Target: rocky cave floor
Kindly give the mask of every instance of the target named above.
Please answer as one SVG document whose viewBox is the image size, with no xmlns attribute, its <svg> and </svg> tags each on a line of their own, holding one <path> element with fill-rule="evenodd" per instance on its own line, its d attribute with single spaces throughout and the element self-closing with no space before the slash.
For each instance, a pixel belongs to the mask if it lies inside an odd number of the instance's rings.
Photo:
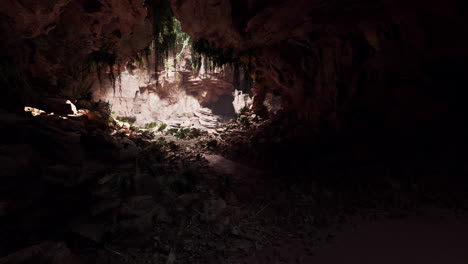
<svg viewBox="0 0 468 264">
<path fill-rule="evenodd" d="M 314 178 L 271 177 L 272 171 L 266 170 L 242 157 L 245 150 L 253 152 L 267 142 L 280 142 L 282 138 L 270 137 L 262 128 L 275 125 L 275 119 L 262 120 L 249 114 L 225 125 L 214 134 L 198 133 L 186 135 L 183 139 L 170 135 L 135 129 L 120 122 L 109 124 L 98 112 L 84 111 L 74 116 L 63 117 L 45 113 L 34 117 L 29 113 L 13 113 L 2 110 L 0 122 L 4 131 L 0 146 L 1 181 L 0 194 L 0 263 L 107 263 L 305 263 L 320 245 L 333 243 L 336 230 L 351 226 L 356 218 L 372 221 L 418 215 L 425 206 L 443 208 L 454 214 L 465 215 L 468 203 L 465 187 L 453 182 L 453 188 L 440 190 L 438 182 L 410 180 L 389 176 L 357 183 L 341 182 L 324 182 Z M 372 164 L 363 169 L 350 166 L 350 174 L 370 174 L 383 170 L 380 164 Z"/>
</svg>

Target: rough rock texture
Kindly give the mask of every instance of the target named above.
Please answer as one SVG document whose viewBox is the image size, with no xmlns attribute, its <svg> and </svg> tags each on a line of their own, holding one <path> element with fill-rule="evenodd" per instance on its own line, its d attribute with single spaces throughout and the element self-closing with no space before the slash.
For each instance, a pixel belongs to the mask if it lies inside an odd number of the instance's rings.
<svg viewBox="0 0 468 264">
<path fill-rule="evenodd" d="M 252 100 L 249 94 L 245 94 L 240 87 L 235 87 L 233 79 L 243 80 L 243 74 L 237 72 L 229 65 L 207 72 L 203 64 L 195 74 L 189 61 L 191 57 L 190 47 L 180 52 L 180 58 L 175 65 L 171 65 L 158 74 L 159 82 L 155 80 L 153 71 L 145 69 L 138 69 L 138 65 L 130 65 L 123 71 L 114 90 L 110 81 L 104 81 L 95 85 L 92 89 L 94 100 L 102 100 L 110 103 L 115 116 L 130 120 L 139 126 L 159 121 L 175 127 L 181 126 L 188 127 L 194 126 L 198 128 L 216 128 L 220 123 L 236 117 L 242 108 L 250 106 Z M 167 61 L 172 62 L 174 59 L 172 55 Z M 233 78 L 235 74 L 239 74 L 238 78 Z M 136 68 L 129 71 L 132 67 Z"/>
<path fill-rule="evenodd" d="M 128 58 L 145 47 L 151 38 L 150 27 L 146 21 L 147 11 L 142 0 L 133 1 L 121 0 L 114 1 L 108 0 L 86 0 L 72 1 L 68 0 L 52 1 L 48 0 L 42 1 L 29 0 L 21 1 L 13 1 L 7 0 L 0 3 L 0 17 L 1 39 L 7 41 L 2 45 L 8 45 L 7 51 L 14 57 L 19 68 L 30 81 L 30 85 L 41 93 L 56 93 L 58 88 L 70 88 L 60 86 L 69 85 L 73 77 L 79 79 L 80 69 L 88 54 L 94 51 L 103 50 L 116 54 L 121 58 Z"/>
<path fill-rule="evenodd" d="M 332 1 L 288 0 L 266 1 L 254 0 L 232 1 L 228 0 L 190 1 L 174 0 L 172 6 L 185 31 L 195 38 L 204 38 L 222 47 L 233 47 L 239 51 L 252 50 L 256 69 L 256 92 L 259 100 L 267 90 L 279 90 L 285 109 L 297 117 L 327 133 L 353 128 L 372 127 L 384 129 L 394 129 L 397 134 L 417 133 L 420 129 L 436 129 L 448 120 L 459 122 L 462 117 L 462 103 L 456 95 L 459 90 L 457 82 L 466 83 L 466 75 L 461 72 L 463 61 L 468 55 L 465 47 L 468 41 L 467 27 L 465 26 L 466 6 L 459 1 L 446 1 L 442 3 L 430 3 L 426 1 Z"/>
</svg>

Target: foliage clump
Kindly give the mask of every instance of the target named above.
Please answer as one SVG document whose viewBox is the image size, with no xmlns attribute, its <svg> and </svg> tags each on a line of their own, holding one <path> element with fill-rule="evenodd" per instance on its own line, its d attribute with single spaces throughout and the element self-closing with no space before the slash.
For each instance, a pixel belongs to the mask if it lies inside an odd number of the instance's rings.
<svg viewBox="0 0 468 264">
<path fill-rule="evenodd" d="M 163 123 L 161 123 L 159 129 L 158 127 L 158 132 L 162 132 L 163 131 L 167 128 L 167 124 Z"/>
<path fill-rule="evenodd" d="M 152 122 L 145 124 L 144 128 L 148 130 L 156 129 L 158 132 L 162 132 L 163 131 L 167 128 L 167 124 L 166 124 L 162 122 L 158 124 L 158 122 Z"/>
<path fill-rule="evenodd" d="M 158 126 L 158 123 L 156 122 L 151 122 L 146 124 L 145 125 L 145 129 L 152 129 Z"/>
<path fill-rule="evenodd" d="M 116 117 L 116 121 L 117 120 L 121 122 L 127 123 L 131 125 L 132 125 L 135 123 L 127 118 L 123 117 Z"/>
<path fill-rule="evenodd" d="M 155 3 L 151 4 L 152 9 L 153 39 L 152 44 L 154 52 L 156 81 L 158 78 L 158 74 L 161 65 L 165 66 L 169 65 L 164 61 L 167 61 L 170 54 L 176 54 L 185 48 L 189 38 L 187 34 L 183 32 L 179 21 L 175 17 L 171 8 L 170 0 L 162 0 Z M 175 56 L 174 61 L 174 68 L 176 68 L 177 58 L 179 56 Z"/>
<path fill-rule="evenodd" d="M 109 71 L 110 80 L 114 90 L 115 95 L 116 82 L 117 78 L 121 84 L 121 63 L 114 51 L 112 52 L 104 49 L 100 49 L 102 50 L 94 51 L 88 55 L 86 62 L 85 62 L 88 66 L 90 70 L 95 70 L 99 80 L 102 84 L 102 79 L 101 77 L 103 69 L 107 67 Z M 117 67 L 117 71 L 115 73 L 114 68 Z"/>
<path fill-rule="evenodd" d="M 239 65 L 241 62 L 239 58 L 234 53 L 233 48 L 220 48 L 215 45 L 204 39 L 201 39 L 192 41 L 192 47 L 191 45 L 193 60 L 195 63 L 195 67 L 201 67 L 201 61 L 203 60 L 204 67 L 206 72 L 213 72 L 215 69 L 223 67 L 224 65 L 231 64 Z"/>
</svg>

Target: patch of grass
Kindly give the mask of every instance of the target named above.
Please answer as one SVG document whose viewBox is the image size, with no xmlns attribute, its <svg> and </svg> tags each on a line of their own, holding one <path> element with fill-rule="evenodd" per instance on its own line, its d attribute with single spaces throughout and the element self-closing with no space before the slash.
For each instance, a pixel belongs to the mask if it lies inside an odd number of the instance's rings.
<svg viewBox="0 0 468 264">
<path fill-rule="evenodd" d="M 158 123 L 156 122 L 152 122 L 145 124 L 145 127 L 143 128 L 148 129 L 152 129 L 157 127 L 158 125 Z"/>
<path fill-rule="evenodd" d="M 177 137 L 183 139 L 187 138 L 187 137 L 191 130 L 190 128 L 182 128 L 174 135 Z"/>
<path fill-rule="evenodd" d="M 127 123 L 131 125 L 132 125 L 135 123 L 125 118 L 121 117 L 116 117 L 116 121 L 117 120 L 121 122 Z"/>
<path fill-rule="evenodd" d="M 158 132 L 162 132 L 163 131 L 167 128 L 167 124 L 163 123 L 161 123 L 159 129 L 158 127 Z"/>
<path fill-rule="evenodd" d="M 167 133 L 171 135 L 176 135 L 174 134 L 178 133 L 179 129 L 175 128 L 170 128 L 172 129 L 169 129 L 168 128 Z"/>
</svg>

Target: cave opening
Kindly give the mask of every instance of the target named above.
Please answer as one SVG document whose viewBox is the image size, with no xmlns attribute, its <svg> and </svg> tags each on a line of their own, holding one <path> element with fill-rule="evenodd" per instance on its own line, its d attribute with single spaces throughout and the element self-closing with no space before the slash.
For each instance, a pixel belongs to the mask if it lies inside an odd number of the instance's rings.
<svg viewBox="0 0 468 264">
<path fill-rule="evenodd" d="M 241 54 L 233 54 L 232 50 L 213 46 L 204 39 L 195 40 L 182 31 L 181 24 L 175 17 L 166 2 L 161 2 L 152 8 L 153 16 L 158 17 L 152 20 L 153 38 L 143 49 L 127 60 L 118 59 L 120 55 L 101 50 L 90 53 L 89 60 L 98 77 L 98 81 L 89 86 L 83 86 L 84 91 L 74 91 L 86 95 L 96 102 L 105 102 L 110 108 L 110 117 L 138 129 L 143 129 L 162 134 L 168 131 L 199 129 L 213 133 L 229 121 L 234 122 L 243 112 L 249 112 L 252 107 L 253 97 L 252 88 L 254 84 L 249 67 L 248 59 Z M 281 105 L 270 96 L 268 103 L 277 108 L 269 110 L 276 111 Z"/>
<path fill-rule="evenodd" d="M 278 0 L 76 0 L 3 0 L 0 7 L 0 263 L 68 263 L 85 264 L 118 263 L 365 263 L 465 263 L 468 258 L 468 220 L 467 111 L 462 90 L 468 75 L 464 74 L 468 40 L 465 10 L 460 8 L 460 1 L 450 0 L 436 4 L 398 0 L 352 1 Z"/>
</svg>

